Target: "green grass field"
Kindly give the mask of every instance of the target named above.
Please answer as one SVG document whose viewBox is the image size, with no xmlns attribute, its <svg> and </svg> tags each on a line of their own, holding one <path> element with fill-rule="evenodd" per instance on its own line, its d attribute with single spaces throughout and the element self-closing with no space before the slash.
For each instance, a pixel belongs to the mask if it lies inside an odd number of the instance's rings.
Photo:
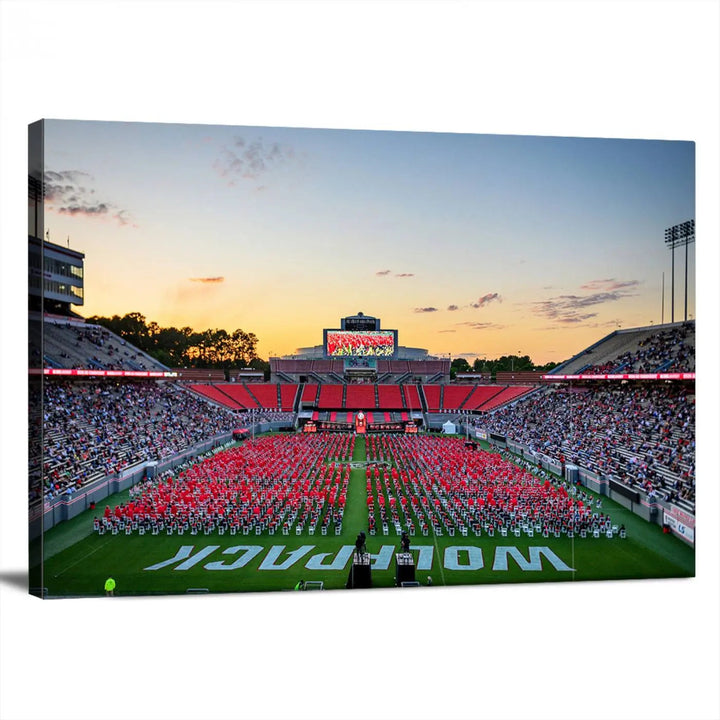
<svg viewBox="0 0 720 720">
<path fill-rule="evenodd" d="M 341 554 L 335 568 L 328 568 L 344 546 L 352 546 L 359 531 L 367 531 L 367 513 L 364 469 L 352 469 L 341 536 L 304 533 L 247 535 L 212 534 L 156 535 L 99 535 L 92 530 L 93 516 L 101 514 L 106 504 L 113 506 L 129 498 L 127 492 L 112 496 L 89 511 L 46 532 L 43 543 L 44 565 L 43 583 L 49 597 L 103 596 L 103 583 L 109 575 L 117 581 L 115 595 L 143 595 L 185 593 L 190 589 L 205 588 L 211 592 L 254 592 L 292 589 L 299 579 L 323 581 L 325 590 L 345 588 L 351 561 Z M 429 575 L 434 586 L 471 584 L 685 577 L 695 576 L 694 549 L 604 497 L 602 510 L 612 518 L 613 523 L 626 525 L 628 538 L 569 538 L 485 535 L 417 536 L 412 538 L 417 567 L 416 578 L 425 586 Z M 389 535 L 378 534 L 367 538 L 367 551 L 377 556 L 372 572 L 373 588 L 395 587 L 395 553 L 399 547 L 399 538 L 392 527 Z M 352 459 L 365 460 L 365 440 L 359 436 Z M 147 568 L 175 558 L 174 562 L 153 570 Z"/>
</svg>

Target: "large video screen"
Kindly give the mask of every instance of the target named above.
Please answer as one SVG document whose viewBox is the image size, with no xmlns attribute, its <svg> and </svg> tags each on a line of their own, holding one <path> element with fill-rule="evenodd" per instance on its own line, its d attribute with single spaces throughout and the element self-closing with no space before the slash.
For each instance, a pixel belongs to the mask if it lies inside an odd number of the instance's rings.
<svg viewBox="0 0 720 720">
<path fill-rule="evenodd" d="M 361 331 L 325 330 L 325 353 L 327 357 L 334 358 L 362 357 L 385 358 L 392 358 L 395 354 L 397 342 L 397 330 Z"/>
</svg>

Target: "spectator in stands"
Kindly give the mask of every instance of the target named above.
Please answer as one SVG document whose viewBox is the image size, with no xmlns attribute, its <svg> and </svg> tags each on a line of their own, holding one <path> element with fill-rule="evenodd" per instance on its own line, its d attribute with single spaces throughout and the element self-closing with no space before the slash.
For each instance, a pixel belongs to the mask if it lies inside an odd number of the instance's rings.
<svg viewBox="0 0 720 720">
<path fill-rule="evenodd" d="M 562 454 L 566 460 L 600 474 L 612 476 L 624 483 L 665 499 L 682 499 L 693 505 L 695 492 L 694 457 L 695 415 L 693 397 L 688 389 L 672 385 L 632 386 L 610 386 L 602 385 L 571 392 L 561 389 L 549 389 L 513 406 L 474 420 L 475 424 L 557 459 Z"/>
<path fill-rule="evenodd" d="M 171 383 L 102 381 L 85 383 L 62 380 L 45 382 L 44 427 L 44 454 L 45 496 L 51 498 L 63 493 L 70 494 L 91 479 L 116 472 L 145 460 L 166 458 L 205 439 L 229 432 L 237 427 L 237 420 L 230 411 L 207 402 Z"/>
<path fill-rule="evenodd" d="M 636 350 L 626 352 L 612 360 L 584 369 L 582 373 L 589 374 L 637 373 L 678 372 L 695 372 L 694 335 L 694 323 L 689 323 L 660 332 L 640 341 Z"/>
</svg>

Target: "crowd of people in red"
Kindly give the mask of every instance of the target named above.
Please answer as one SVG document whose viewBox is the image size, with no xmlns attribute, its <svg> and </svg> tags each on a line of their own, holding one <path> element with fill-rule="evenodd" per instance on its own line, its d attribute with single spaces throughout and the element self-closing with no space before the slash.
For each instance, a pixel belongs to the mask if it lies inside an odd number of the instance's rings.
<svg viewBox="0 0 720 720">
<path fill-rule="evenodd" d="M 468 451 L 462 439 L 424 436 L 385 435 L 368 437 L 368 460 L 379 463 L 366 469 L 366 483 L 369 532 L 387 534 L 392 526 L 398 534 L 406 527 L 410 534 L 450 534 L 513 534 L 569 536 L 613 532 L 609 517 L 592 509 L 592 502 L 576 497 L 577 489 L 554 485 L 545 477 L 540 477 L 495 453 Z M 393 464 L 390 468 L 379 465 L 389 460 Z"/>
<path fill-rule="evenodd" d="M 208 534 L 216 530 L 220 533 L 243 534 L 281 531 L 287 535 L 293 525 L 298 533 L 308 528 L 312 534 L 319 527 L 323 535 L 332 527 L 338 535 L 341 531 L 350 474 L 349 460 L 354 450 L 354 435 L 312 435 L 266 436 L 205 458 L 175 473 L 170 472 L 132 487 L 130 500 L 113 508 L 107 507 L 103 516 L 94 518 L 95 529 L 102 534 L 106 532 L 173 533 Z"/>
<path fill-rule="evenodd" d="M 391 357 L 395 351 L 394 334 L 390 331 L 369 331 L 365 332 L 345 331 L 327 331 L 327 352 L 329 356 L 334 357 L 352 356 Z"/>
<path fill-rule="evenodd" d="M 174 475 L 169 472 L 134 487 L 129 502 L 105 510 L 104 515 L 93 520 L 98 533 L 213 533 L 247 534 L 304 532 L 341 533 L 355 442 L 354 434 L 335 434 L 266 436 L 205 458 Z M 608 517 L 592 507 L 590 498 L 576 496 L 576 489 L 554 484 L 494 453 L 468 451 L 462 440 L 432 436 L 387 435 L 368 436 L 366 482 L 369 532 L 423 534 L 509 534 L 569 536 L 614 532 Z"/>
</svg>

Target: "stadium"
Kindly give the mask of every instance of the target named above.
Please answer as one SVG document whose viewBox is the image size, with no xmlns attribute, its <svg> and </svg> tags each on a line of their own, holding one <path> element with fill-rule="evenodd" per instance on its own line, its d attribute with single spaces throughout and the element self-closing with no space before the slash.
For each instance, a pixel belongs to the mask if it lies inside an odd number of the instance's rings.
<svg viewBox="0 0 720 720">
<path fill-rule="evenodd" d="M 356 359 L 272 359 L 270 382 L 258 381 L 258 371 L 238 371 L 226 380 L 223 372 L 164 367 L 106 329 L 69 317 L 43 316 L 43 472 L 30 485 L 31 552 L 38 553 L 37 537 L 42 532 L 42 563 L 34 567 L 34 591 L 46 597 L 97 595 L 97 564 L 110 567 L 123 594 L 254 591 L 311 588 L 379 587 L 690 576 L 694 575 L 694 323 L 688 322 L 612 332 L 550 373 L 498 372 L 496 377 L 463 375 L 450 382 L 450 360 Z M 378 330 L 354 329 L 360 314 L 342 319 L 343 330 L 357 343 Z M 358 534 L 367 533 L 363 555 L 355 554 Z M 408 538 L 410 562 L 404 566 L 401 539 Z"/>
<path fill-rule="evenodd" d="M 358 311 L 308 333 L 306 343 L 322 336 L 322 342 L 269 358 L 265 369 L 232 361 L 212 367 L 171 365 L 104 320 L 85 317 L 85 253 L 43 238 L 43 206 L 53 177 L 31 172 L 29 254 L 30 465 L 29 486 L 30 592 L 42 598 L 202 593 L 428 587 L 476 584 L 693 577 L 695 570 L 695 322 L 685 314 L 683 319 L 671 321 L 599 332 L 589 345 L 580 339 L 568 357 L 547 370 L 524 367 L 514 355 L 509 369 L 454 365 L 450 357 L 405 344 L 405 327 L 383 328 L 388 319 Z M 668 229 L 672 250 L 694 242 L 693 220 Z M 102 584 L 109 574 L 114 582 L 110 591 Z M 487 294 L 473 308 L 493 301 Z"/>
</svg>

